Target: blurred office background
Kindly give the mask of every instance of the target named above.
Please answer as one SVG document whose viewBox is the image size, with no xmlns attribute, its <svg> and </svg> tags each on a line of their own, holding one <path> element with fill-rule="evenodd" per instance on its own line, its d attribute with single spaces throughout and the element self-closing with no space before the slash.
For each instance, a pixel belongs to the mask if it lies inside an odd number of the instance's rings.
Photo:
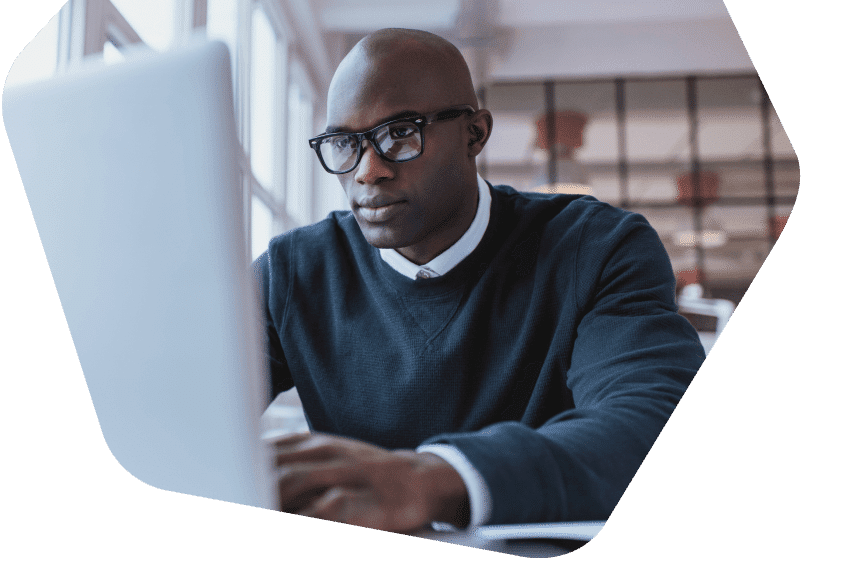
<svg viewBox="0 0 850 578">
<path fill-rule="evenodd" d="M 480 173 L 494 184 L 508 184 L 522 190 L 589 193 L 604 201 L 643 214 L 661 235 L 677 274 L 682 310 L 702 333 L 707 349 L 744 293 L 784 227 L 799 187 L 799 166 L 792 147 L 721 0 L 70 0 L 17 59 L 7 81 L 11 85 L 52 77 L 95 59 L 109 65 L 140 49 L 165 51 L 199 34 L 225 41 L 231 50 L 248 235 L 253 257 L 260 255 L 272 235 L 319 220 L 332 210 L 348 208 L 337 179 L 322 170 L 306 140 L 325 129 L 325 94 L 334 69 L 346 52 L 367 32 L 385 27 L 420 28 L 453 40 L 469 62 L 481 103 L 494 114 L 494 132 L 479 165 Z"/>
</svg>

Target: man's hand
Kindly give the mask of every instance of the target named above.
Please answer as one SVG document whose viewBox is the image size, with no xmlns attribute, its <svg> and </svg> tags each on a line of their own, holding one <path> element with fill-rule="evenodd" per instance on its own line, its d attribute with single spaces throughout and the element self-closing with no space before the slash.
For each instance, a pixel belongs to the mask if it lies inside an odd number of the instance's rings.
<svg viewBox="0 0 850 578">
<path fill-rule="evenodd" d="M 390 531 L 403 532 L 416 530 L 434 521 L 449 522 L 461 527 L 468 523 L 469 505 L 466 489 L 458 473 L 442 459 L 432 454 L 401 450 L 390 451 L 370 444 L 336 436 L 304 433 L 291 435 L 275 442 L 275 464 L 279 469 L 279 506 L 281 511 Z"/>
</svg>

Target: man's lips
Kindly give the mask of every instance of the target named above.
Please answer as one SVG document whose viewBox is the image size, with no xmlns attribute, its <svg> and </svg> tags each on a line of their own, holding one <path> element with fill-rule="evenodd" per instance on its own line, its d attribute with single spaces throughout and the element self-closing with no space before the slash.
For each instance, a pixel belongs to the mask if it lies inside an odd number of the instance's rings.
<svg viewBox="0 0 850 578">
<path fill-rule="evenodd" d="M 391 199 L 381 199 L 375 198 L 365 200 L 361 203 L 357 203 L 356 212 L 366 221 L 372 223 L 378 223 L 386 221 L 394 217 L 403 207 L 406 201 Z"/>
<path fill-rule="evenodd" d="M 364 208 L 375 209 L 401 202 L 404 200 L 393 197 L 382 195 L 381 194 L 371 197 L 367 197 L 355 202 L 356 208 Z"/>
</svg>

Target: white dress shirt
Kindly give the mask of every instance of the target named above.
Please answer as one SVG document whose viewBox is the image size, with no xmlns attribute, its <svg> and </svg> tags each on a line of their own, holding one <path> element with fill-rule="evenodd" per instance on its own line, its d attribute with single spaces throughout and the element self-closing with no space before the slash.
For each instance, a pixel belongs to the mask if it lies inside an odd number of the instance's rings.
<svg viewBox="0 0 850 578">
<path fill-rule="evenodd" d="M 491 198 L 488 185 L 480 175 L 477 178 L 479 195 L 477 211 L 471 225 L 460 239 L 445 251 L 424 265 L 418 265 L 408 260 L 394 249 L 380 249 L 380 254 L 383 260 L 398 272 L 412 279 L 419 277 L 429 278 L 446 274 L 471 253 L 478 245 L 483 237 L 489 223 Z M 481 526 L 488 521 L 492 507 L 490 492 L 482 476 L 461 451 L 447 444 L 429 444 L 417 448 L 416 452 L 428 452 L 443 458 L 457 471 L 466 486 L 470 503 L 470 527 Z M 434 523 L 434 529 L 450 529 L 451 525 Z"/>
</svg>

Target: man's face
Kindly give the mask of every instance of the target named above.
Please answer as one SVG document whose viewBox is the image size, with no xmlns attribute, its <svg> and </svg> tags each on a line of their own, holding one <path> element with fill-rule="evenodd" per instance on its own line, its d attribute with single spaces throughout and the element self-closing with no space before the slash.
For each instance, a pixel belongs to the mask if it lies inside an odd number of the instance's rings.
<svg viewBox="0 0 850 578">
<path fill-rule="evenodd" d="M 395 248 L 407 258 L 420 264 L 428 261 L 456 241 L 468 227 L 475 213 L 477 201 L 474 161 L 469 157 L 467 144 L 469 136 L 465 116 L 456 119 L 436 122 L 422 128 L 424 151 L 417 159 L 395 164 L 381 158 L 370 143 L 364 141 L 362 158 L 354 171 L 338 176 L 360 228 L 369 244 L 381 248 Z M 426 114 L 463 104 L 426 71 L 415 71 L 409 66 L 394 67 L 388 64 L 363 70 L 361 63 L 350 70 L 340 70 L 331 87 L 328 99 L 328 129 L 335 131 L 360 132 L 368 130 L 393 118 Z"/>
</svg>

